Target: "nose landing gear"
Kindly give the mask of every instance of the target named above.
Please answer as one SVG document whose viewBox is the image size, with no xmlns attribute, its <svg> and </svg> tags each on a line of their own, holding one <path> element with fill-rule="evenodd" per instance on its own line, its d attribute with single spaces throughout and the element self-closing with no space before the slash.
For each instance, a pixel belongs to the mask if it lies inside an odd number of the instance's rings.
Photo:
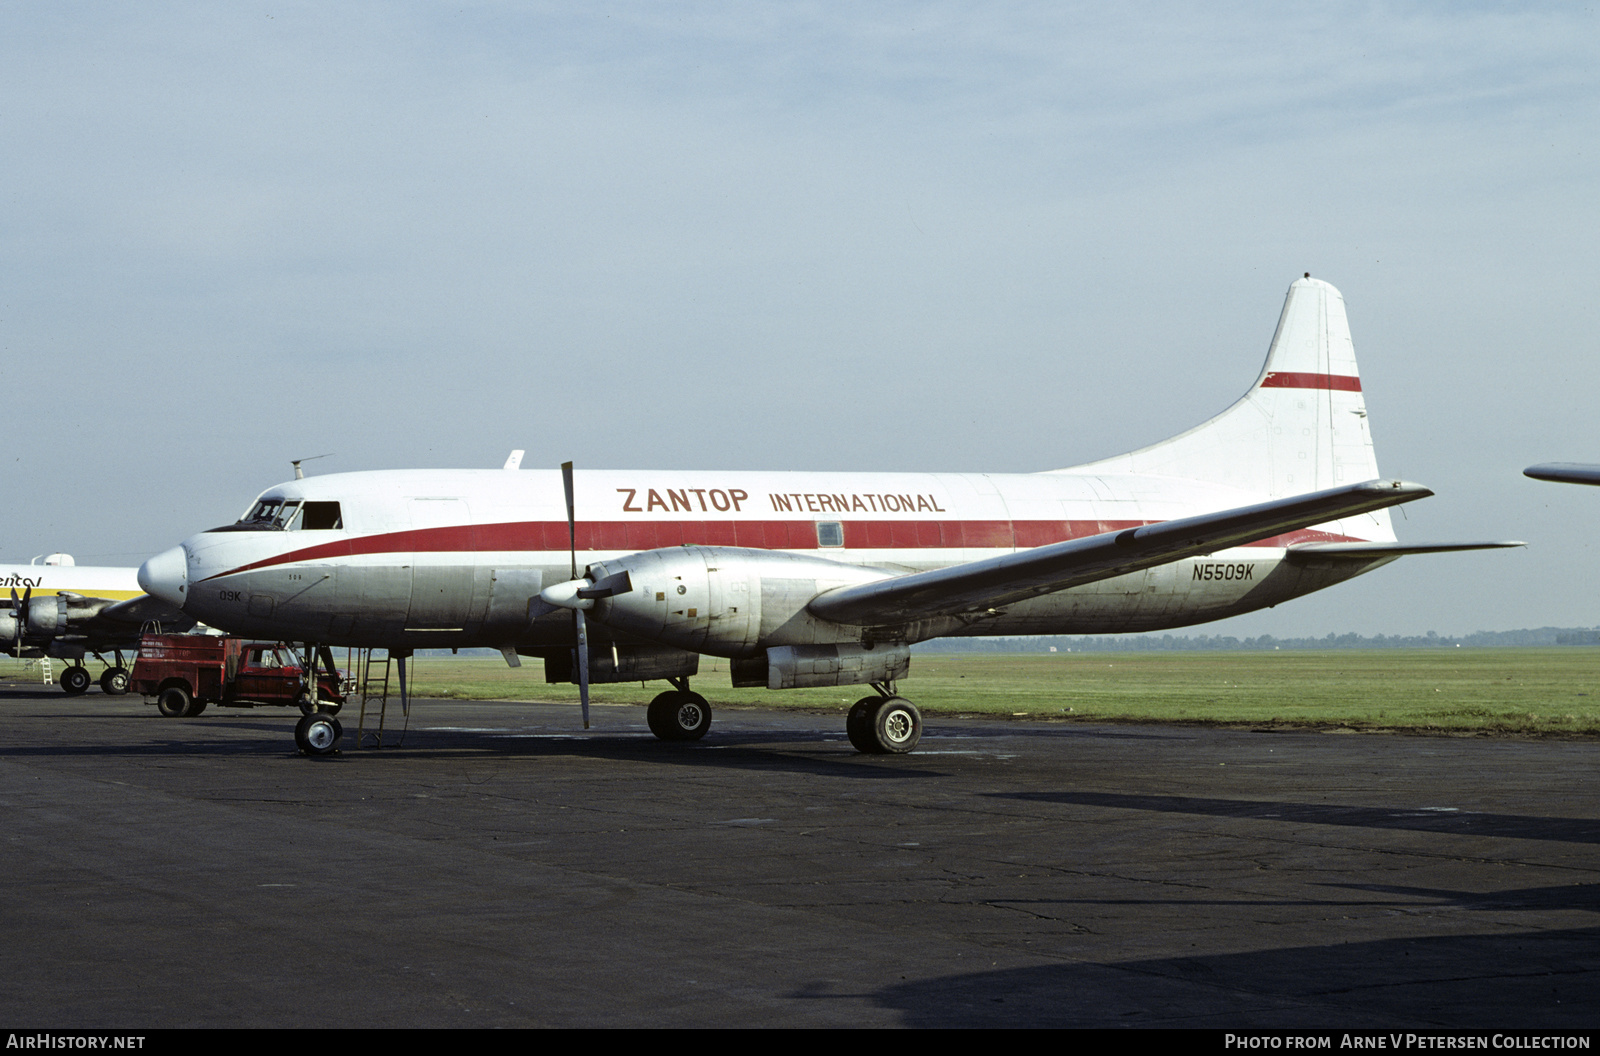
<svg viewBox="0 0 1600 1056">
<path fill-rule="evenodd" d="M 309 756 L 324 756 L 336 754 L 343 732 L 342 725 L 335 716 L 320 711 L 301 716 L 294 733 L 296 744 L 300 751 Z"/>
</svg>

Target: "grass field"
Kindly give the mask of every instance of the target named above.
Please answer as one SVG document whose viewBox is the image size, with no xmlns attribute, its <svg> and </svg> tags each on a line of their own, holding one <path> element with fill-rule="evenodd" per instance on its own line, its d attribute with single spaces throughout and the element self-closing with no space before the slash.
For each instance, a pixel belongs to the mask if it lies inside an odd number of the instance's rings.
<svg viewBox="0 0 1600 1056">
<path fill-rule="evenodd" d="M 1122 654 L 917 655 L 900 691 L 927 713 L 1024 716 L 1030 719 L 1207 723 L 1563 735 L 1600 735 L 1600 650 L 1567 647 L 1543 649 L 1434 649 Z M 414 695 L 476 699 L 577 700 L 575 686 L 545 684 L 538 660 L 512 671 L 498 658 L 428 657 L 413 661 Z M 756 705 L 843 712 L 855 700 L 871 692 L 863 686 L 776 692 L 729 687 L 726 662 L 706 657 L 694 686 L 720 708 Z M 598 702 L 646 704 L 665 683 L 596 685 L 592 696 Z M 0 677 L 12 682 L 23 672 L 18 661 L 0 660 Z"/>
</svg>

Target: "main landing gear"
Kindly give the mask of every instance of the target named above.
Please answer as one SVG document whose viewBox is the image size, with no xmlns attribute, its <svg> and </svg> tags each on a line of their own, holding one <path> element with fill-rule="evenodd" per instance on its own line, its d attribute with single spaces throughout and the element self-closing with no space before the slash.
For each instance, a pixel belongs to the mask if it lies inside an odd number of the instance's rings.
<svg viewBox="0 0 1600 1056">
<path fill-rule="evenodd" d="M 851 744 L 862 754 L 903 754 L 911 752 L 918 744 L 922 730 L 922 721 L 919 710 L 909 701 L 896 695 L 892 683 L 872 683 L 879 695 L 862 699 L 852 706 L 846 717 L 846 731 Z"/>
<path fill-rule="evenodd" d="M 86 667 L 74 663 L 61 671 L 58 681 L 65 694 L 69 696 L 83 695 L 95 681 Z M 129 673 L 126 668 L 120 666 L 108 667 L 98 679 L 101 690 L 108 695 L 125 695 L 128 691 Z"/>
<path fill-rule="evenodd" d="M 659 739 L 669 741 L 692 741 L 702 738 L 711 725 L 712 713 L 708 701 L 701 695 L 689 690 L 687 678 L 672 678 L 671 682 L 677 688 L 662 693 L 653 699 L 648 708 L 647 721 L 652 732 Z"/>
<path fill-rule="evenodd" d="M 123 695 L 128 692 L 129 674 L 120 651 L 115 652 L 116 662 L 114 666 L 108 663 L 99 652 L 95 653 L 96 658 L 107 665 L 98 681 L 102 691 L 108 695 Z M 58 679 L 59 684 L 66 695 L 71 696 L 83 695 L 95 682 L 88 669 L 80 663 L 75 663 L 63 669 Z"/>
<path fill-rule="evenodd" d="M 893 683 L 872 683 L 878 695 L 860 700 L 849 711 L 846 721 L 846 731 L 851 744 L 859 752 L 872 755 L 909 753 L 917 747 L 922 731 L 922 717 L 914 704 L 896 695 Z M 700 739 L 710 727 L 712 716 L 710 705 L 702 695 L 689 690 L 686 678 L 675 678 L 670 680 L 675 688 L 660 694 L 650 702 L 647 714 L 649 727 L 656 737 L 665 741 L 691 741 Z"/>
</svg>

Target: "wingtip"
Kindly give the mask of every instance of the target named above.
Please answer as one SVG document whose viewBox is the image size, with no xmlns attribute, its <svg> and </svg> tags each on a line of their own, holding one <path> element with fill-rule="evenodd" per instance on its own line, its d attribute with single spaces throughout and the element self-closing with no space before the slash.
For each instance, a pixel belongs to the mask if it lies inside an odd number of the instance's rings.
<svg viewBox="0 0 1600 1056">
<path fill-rule="evenodd" d="M 1600 465 L 1576 463 L 1543 463 L 1527 467 L 1522 473 L 1529 478 L 1543 481 L 1595 485 L 1600 485 Z"/>
</svg>

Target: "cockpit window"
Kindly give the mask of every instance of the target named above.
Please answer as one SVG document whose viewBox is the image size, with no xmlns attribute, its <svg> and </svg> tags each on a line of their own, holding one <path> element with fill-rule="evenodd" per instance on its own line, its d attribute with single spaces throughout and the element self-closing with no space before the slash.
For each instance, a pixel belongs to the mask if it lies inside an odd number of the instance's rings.
<svg viewBox="0 0 1600 1056">
<path fill-rule="evenodd" d="M 262 499 L 234 526 L 234 530 L 338 530 L 342 528 L 340 502 Z"/>
</svg>

